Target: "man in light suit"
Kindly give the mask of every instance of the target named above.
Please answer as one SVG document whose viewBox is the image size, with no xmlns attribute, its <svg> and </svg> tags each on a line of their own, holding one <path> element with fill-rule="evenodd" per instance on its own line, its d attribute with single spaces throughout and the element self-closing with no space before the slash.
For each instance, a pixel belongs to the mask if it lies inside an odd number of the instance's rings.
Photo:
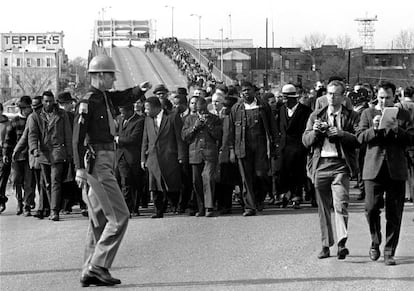
<svg viewBox="0 0 414 291">
<path fill-rule="evenodd" d="M 179 197 L 171 193 L 177 193 L 181 188 L 181 169 L 180 165 L 185 161 L 187 155 L 184 143 L 181 138 L 182 120 L 178 114 L 162 109 L 160 100 L 156 97 L 150 97 L 145 100 L 145 112 L 147 116 L 145 120 L 141 156 L 141 168 L 148 168 L 149 176 L 149 190 L 153 195 L 155 213 L 152 218 L 163 218 L 167 194 L 174 197 Z"/>
<path fill-rule="evenodd" d="M 366 145 L 366 151 L 362 178 L 365 184 L 365 209 L 372 241 L 369 253 L 370 259 L 376 261 L 380 256 L 379 248 L 382 240 L 381 234 L 380 215 L 381 210 L 385 205 L 386 229 L 386 240 L 384 248 L 384 265 L 396 265 L 394 257 L 398 242 L 404 205 L 405 181 L 408 177 L 406 147 L 413 144 L 414 129 L 410 124 L 410 116 L 406 110 L 399 108 L 396 118 L 386 124 L 384 129 L 379 127 L 382 113 L 386 107 L 394 107 L 394 96 L 396 88 L 394 84 L 387 82 L 383 82 L 378 85 L 377 105 L 373 108 L 367 108 L 362 112 L 358 134 L 359 141 Z M 386 193 L 384 202 L 384 192 Z"/>
<path fill-rule="evenodd" d="M 145 176 L 143 171 L 139 166 L 140 160 L 143 130 L 144 122 L 144 118 L 135 113 L 132 103 L 119 108 L 121 117 L 119 125 L 118 135 L 114 137 L 117 144 L 116 159 L 120 175 L 121 185 L 121 189 L 128 207 L 130 214 L 139 215 L 139 212 L 135 212 L 133 211 L 139 208 L 136 207 L 138 191 L 142 188 L 143 183 L 142 182 Z"/>
<path fill-rule="evenodd" d="M 344 83 L 336 80 L 328 84 L 327 96 L 329 105 L 320 110 L 313 112 L 309 118 L 302 140 L 306 147 L 311 148 L 312 156 L 312 166 L 310 170 L 311 179 L 315 186 L 321 232 L 322 250 L 318 255 L 319 259 L 329 258 L 330 254 L 330 248 L 334 243 L 334 238 L 331 220 L 331 208 L 333 204 L 335 214 L 335 222 L 338 244 L 337 259 L 344 260 L 350 251 L 345 247 L 348 236 L 348 218 L 349 190 L 349 178 L 356 175 L 357 167 L 356 150 L 359 144 L 355 134 L 358 126 L 359 117 L 357 113 L 352 110 L 348 110 L 343 104 L 345 89 Z"/>
</svg>

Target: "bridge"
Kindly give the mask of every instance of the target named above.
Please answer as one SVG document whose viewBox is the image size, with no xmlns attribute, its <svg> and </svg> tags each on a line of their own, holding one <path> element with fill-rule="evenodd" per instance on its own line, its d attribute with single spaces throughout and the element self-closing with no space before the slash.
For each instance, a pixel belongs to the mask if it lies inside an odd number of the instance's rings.
<svg viewBox="0 0 414 291">
<path fill-rule="evenodd" d="M 182 74 L 171 59 L 159 51 L 147 52 L 144 51 L 144 42 L 155 42 L 155 35 L 154 26 L 151 20 L 114 20 L 97 20 L 95 23 L 95 39 L 92 43 L 91 49 L 89 53 L 89 61 L 93 57 L 99 54 L 107 54 L 112 56 L 117 66 L 121 71 L 115 83 L 115 88 L 121 90 L 144 81 L 149 81 L 153 84 L 165 84 L 170 91 L 174 90 L 178 87 L 187 87 L 187 81 L 186 76 Z M 200 65 L 207 70 L 208 59 L 204 56 L 199 54 L 198 49 L 188 42 L 183 41 L 179 41 L 179 46 L 187 50 Z M 213 77 L 217 80 L 221 80 L 228 85 L 233 81 L 227 76 L 221 73 L 220 69 L 214 66 L 212 71 Z"/>
</svg>

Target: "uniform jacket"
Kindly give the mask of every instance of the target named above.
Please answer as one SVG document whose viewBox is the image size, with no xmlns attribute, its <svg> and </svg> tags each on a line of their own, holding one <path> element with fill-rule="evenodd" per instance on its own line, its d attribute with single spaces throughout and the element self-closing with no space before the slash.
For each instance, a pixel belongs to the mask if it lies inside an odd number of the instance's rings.
<svg viewBox="0 0 414 291">
<path fill-rule="evenodd" d="M 307 121 L 309 117 L 312 112 L 308 106 L 298 103 L 297 107 L 292 117 L 288 118 L 288 111 L 286 105 L 283 105 L 280 109 L 277 121 L 276 119 L 279 141 L 279 147 L 280 155 L 276 162 L 276 170 L 280 170 L 285 155 L 283 154 L 289 151 L 293 151 L 297 153 L 296 157 L 305 156 L 307 151 L 302 142 L 302 136 L 306 128 Z M 300 161 L 294 160 L 293 163 L 299 162 L 301 164 L 293 164 L 287 163 L 289 166 L 294 167 L 301 168 L 304 161 Z"/>
<path fill-rule="evenodd" d="M 245 108 L 243 100 L 239 100 L 231 109 L 229 126 L 229 148 L 234 150 L 237 158 L 245 158 L 246 154 L 246 142 L 245 135 L 246 121 Z M 277 133 L 276 126 L 276 122 L 269 105 L 265 103 L 258 99 L 256 99 L 257 104 L 259 107 L 259 113 L 265 130 L 269 148 L 269 154 L 273 155 L 274 147 L 274 143 Z"/>
<path fill-rule="evenodd" d="M 81 168 L 85 168 L 84 159 L 87 144 L 106 144 L 113 143 L 114 138 L 110 133 L 107 110 L 104 93 L 96 88 L 91 87 L 88 92 L 80 101 L 75 110 L 75 119 L 73 125 L 73 142 L 74 162 L 77 169 Z M 139 86 L 121 91 L 105 91 L 112 116 L 115 116 L 115 106 L 120 106 L 132 104 L 139 99 L 144 97 L 145 92 L 141 91 Z"/>
<path fill-rule="evenodd" d="M 139 163 L 141 160 L 141 149 L 143 133 L 144 123 L 145 118 L 136 114 L 134 114 L 124 126 L 124 119 L 121 118 L 119 124 L 118 137 L 119 135 L 117 151 L 117 157 L 116 159 L 118 163 L 120 159 L 123 155 L 129 165 L 133 165 Z"/>
<path fill-rule="evenodd" d="M 380 170 L 383 163 L 387 163 L 389 173 L 391 178 L 397 180 L 406 180 L 408 176 L 406 150 L 407 146 L 412 145 L 414 136 L 414 129 L 410 124 L 410 118 L 409 113 L 405 110 L 400 108 L 397 115 L 398 123 L 398 131 L 395 133 L 392 129 L 386 134 L 385 130 L 374 130 L 372 120 L 377 115 L 382 113 L 374 108 L 368 108 L 362 112 L 358 133 L 358 139 L 361 143 L 366 144 L 366 151 L 362 175 L 362 179 L 367 180 L 371 180 L 376 178 Z"/>
<path fill-rule="evenodd" d="M 54 111 L 54 116 L 48 121 L 44 110 L 32 113 L 28 119 L 28 126 L 29 130 L 28 137 L 29 147 L 30 153 L 34 153 L 36 149 L 39 153 L 39 162 L 42 164 L 51 164 L 69 161 L 72 157 L 73 153 L 72 148 L 72 131 L 68 115 L 65 111 L 55 106 Z"/>
<path fill-rule="evenodd" d="M 343 156 L 352 177 L 356 175 L 358 170 L 356 150 L 360 145 L 357 139 L 356 134 L 358 127 L 359 117 L 358 113 L 348 109 L 342 105 L 341 116 L 341 126 L 344 133 L 343 137 L 339 139 Z M 313 126 L 316 119 L 326 122 L 329 120 L 327 114 L 328 105 L 322 109 L 313 112 L 310 116 L 307 123 L 306 129 L 302 137 L 302 141 L 306 148 L 310 148 L 312 155 L 310 169 L 310 174 L 312 181 L 314 181 L 316 169 L 318 165 L 325 136 L 313 130 Z"/>
<path fill-rule="evenodd" d="M 204 127 L 196 129 L 194 126 L 199 117 L 198 115 L 189 115 L 185 120 L 182 132 L 182 139 L 189 144 L 189 164 L 198 164 L 206 161 L 217 162 L 218 156 L 218 144 L 220 143 L 222 136 L 222 126 L 220 118 L 212 113 L 208 113 L 206 119 L 206 124 Z"/>
<path fill-rule="evenodd" d="M 141 162 L 145 163 L 145 164 L 148 169 L 150 177 L 149 190 L 154 189 L 154 185 L 150 185 L 155 178 L 158 181 L 163 180 L 168 191 L 172 192 L 177 191 L 181 188 L 181 181 L 180 168 L 179 160 L 185 161 L 187 157 L 186 147 L 181 137 L 182 121 L 178 114 L 164 110 L 160 126 L 157 134 L 154 125 L 154 119 L 147 116 L 145 119 L 141 155 Z"/>
</svg>

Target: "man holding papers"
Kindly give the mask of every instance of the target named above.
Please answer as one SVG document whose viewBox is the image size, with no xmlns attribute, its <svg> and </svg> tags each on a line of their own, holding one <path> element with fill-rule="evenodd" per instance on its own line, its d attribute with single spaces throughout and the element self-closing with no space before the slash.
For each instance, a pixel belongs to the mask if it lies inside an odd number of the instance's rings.
<svg viewBox="0 0 414 291">
<path fill-rule="evenodd" d="M 380 216 L 381 209 L 385 206 L 386 228 L 386 236 L 384 250 L 384 265 L 395 265 L 394 255 L 398 243 L 404 202 L 405 184 L 407 177 L 407 161 L 405 153 L 406 147 L 413 143 L 414 130 L 410 125 L 410 116 L 406 110 L 399 108 L 393 113 L 394 102 L 395 84 L 384 82 L 378 85 L 377 105 L 373 108 L 368 108 L 362 112 L 357 136 L 359 141 L 367 146 L 365 157 L 362 177 L 364 181 L 366 190 L 365 209 L 372 241 L 369 253 L 371 260 L 376 261 L 380 256 L 381 233 Z"/>
</svg>

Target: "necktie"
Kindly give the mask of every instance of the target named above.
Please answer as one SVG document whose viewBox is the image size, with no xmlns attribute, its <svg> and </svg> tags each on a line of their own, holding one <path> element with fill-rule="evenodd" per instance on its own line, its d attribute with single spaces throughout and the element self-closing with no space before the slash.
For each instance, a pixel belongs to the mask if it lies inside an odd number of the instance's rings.
<svg viewBox="0 0 414 291">
<path fill-rule="evenodd" d="M 115 122 L 112 115 L 105 92 L 104 91 L 104 96 L 106 107 L 108 119 L 108 123 L 111 135 L 114 136 L 116 135 Z"/>
<path fill-rule="evenodd" d="M 342 156 L 341 148 L 340 143 L 338 139 L 335 139 L 335 146 L 338 154 L 338 158 L 341 158 Z M 338 128 L 337 123 L 337 114 L 333 114 L 333 126 L 337 128 Z"/>
<path fill-rule="evenodd" d="M 155 117 L 153 118 L 154 124 L 155 133 L 158 134 L 158 130 L 159 128 L 157 122 L 157 118 Z"/>
</svg>

